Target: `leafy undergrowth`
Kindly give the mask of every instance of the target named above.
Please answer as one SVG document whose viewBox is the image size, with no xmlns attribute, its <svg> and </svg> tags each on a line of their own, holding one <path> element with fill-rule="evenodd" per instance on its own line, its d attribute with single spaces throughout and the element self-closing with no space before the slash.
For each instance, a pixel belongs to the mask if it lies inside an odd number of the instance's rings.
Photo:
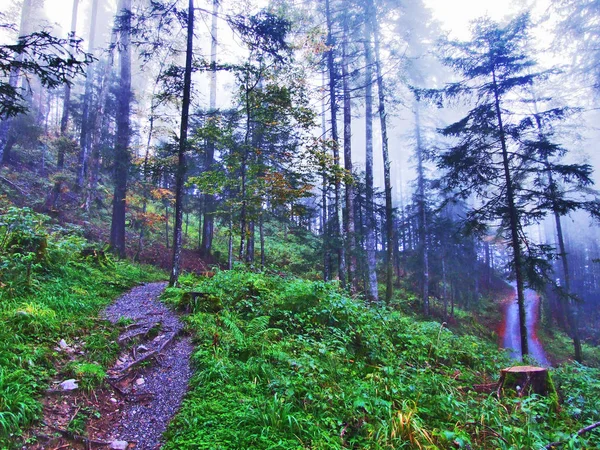
<svg viewBox="0 0 600 450">
<path fill-rule="evenodd" d="M 40 395 L 48 386 L 49 380 L 62 370 L 65 376 L 75 376 L 80 379 L 82 388 L 91 388 L 103 378 L 102 366 L 106 366 L 114 357 L 118 349 L 115 343 L 115 329 L 104 322 L 96 319 L 98 312 L 124 290 L 140 282 L 165 277 L 154 269 L 114 261 L 100 250 L 89 247 L 89 243 L 82 238 L 80 230 L 53 225 L 48 217 L 25 209 L 9 207 L 0 211 L 0 343 L 0 449 L 14 446 L 24 427 L 39 417 L 41 412 Z M 59 343 L 63 339 L 69 346 L 70 352 L 61 351 Z"/>
<path fill-rule="evenodd" d="M 391 308 L 369 308 L 343 294 L 335 284 L 234 270 L 229 272 L 217 272 L 213 278 L 196 280 L 184 277 L 182 287 L 166 290 L 164 300 L 191 313 L 187 318 L 188 327 L 196 334 L 197 347 L 193 357 L 196 369 L 186 400 L 167 432 L 165 449 L 229 449 L 442 448 L 539 448 L 551 442 L 568 439 L 574 432 L 598 418 L 597 406 L 600 402 L 599 371 L 581 366 L 567 366 L 556 371 L 553 376 L 563 404 L 558 410 L 552 399 L 535 396 L 523 398 L 506 397 L 500 402 L 494 394 L 479 393 L 473 386 L 492 382 L 510 362 L 490 343 L 471 336 L 455 334 L 436 322 L 419 321 Z M 567 448 L 591 448 L 600 444 L 600 438 L 593 432 L 574 439 Z"/>
</svg>

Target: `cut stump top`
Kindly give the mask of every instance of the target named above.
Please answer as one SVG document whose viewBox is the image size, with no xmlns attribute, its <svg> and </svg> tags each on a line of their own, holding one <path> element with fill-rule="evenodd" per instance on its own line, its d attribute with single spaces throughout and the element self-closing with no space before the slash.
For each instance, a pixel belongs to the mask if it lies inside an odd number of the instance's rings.
<svg viewBox="0 0 600 450">
<path fill-rule="evenodd" d="M 526 374 L 543 373 L 547 372 L 547 369 L 542 367 L 530 366 L 514 366 L 508 368 L 502 369 L 503 374 L 504 373 L 521 373 Z"/>
</svg>

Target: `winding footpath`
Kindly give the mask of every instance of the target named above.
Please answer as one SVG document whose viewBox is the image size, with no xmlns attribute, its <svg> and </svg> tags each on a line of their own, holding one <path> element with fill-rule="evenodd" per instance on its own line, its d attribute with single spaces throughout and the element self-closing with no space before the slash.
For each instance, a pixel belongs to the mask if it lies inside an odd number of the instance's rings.
<svg viewBox="0 0 600 450">
<path fill-rule="evenodd" d="M 136 449 L 153 449 L 160 448 L 160 439 L 169 422 L 176 412 L 187 390 L 188 382 L 191 376 L 190 357 L 193 348 L 190 337 L 178 338 L 183 329 L 183 324 L 176 315 L 158 300 L 167 283 L 150 283 L 133 289 L 121 297 L 105 311 L 104 318 L 115 324 L 120 318 L 126 318 L 141 326 L 131 327 L 118 338 L 120 343 L 126 342 L 136 336 L 144 336 L 144 341 L 119 357 L 115 366 L 109 372 L 109 376 L 120 380 L 111 384 L 124 398 L 117 398 L 117 403 L 121 402 L 120 416 L 108 436 L 104 436 L 103 440 L 117 440 L 134 443 Z M 141 369 L 124 370 L 127 366 L 155 350 L 154 363 Z M 118 379 L 124 374 L 128 374 L 124 378 Z M 136 398 L 141 401 L 131 401 Z"/>
<path fill-rule="evenodd" d="M 149 283 L 134 288 L 120 297 L 101 314 L 102 318 L 115 324 L 119 321 L 129 323 L 119 337 L 118 342 L 121 352 L 114 366 L 108 370 L 104 386 L 88 393 L 80 389 L 65 391 L 52 389 L 43 400 L 44 410 L 41 425 L 33 430 L 37 443 L 22 447 L 34 450 L 49 449 L 103 449 L 124 450 L 128 449 L 145 450 L 161 449 L 161 438 L 169 423 L 178 410 L 186 392 L 191 375 L 190 358 L 193 348 L 190 337 L 183 334 L 183 324 L 176 314 L 158 300 L 167 283 Z M 86 412 L 87 422 L 84 433 L 73 432 L 70 426 L 79 415 L 87 411 L 94 411 L 93 415 Z"/>
</svg>

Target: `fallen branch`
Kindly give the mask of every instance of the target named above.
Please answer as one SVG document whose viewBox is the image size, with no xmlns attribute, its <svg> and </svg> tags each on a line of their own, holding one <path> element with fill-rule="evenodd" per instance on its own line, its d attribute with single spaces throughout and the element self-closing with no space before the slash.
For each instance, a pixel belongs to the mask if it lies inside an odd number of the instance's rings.
<svg viewBox="0 0 600 450">
<path fill-rule="evenodd" d="M 81 443 L 87 447 L 91 447 L 91 445 L 104 446 L 108 446 L 112 444 L 112 442 L 102 441 L 90 439 L 52 425 L 44 423 L 42 424 L 55 431 L 61 434 L 65 438 L 75 442 Z"/>
<path fill-rule="evenodd" d="M 7 179 L 4 177 L 0 176 L 0 180 L 2 181 L 11 187 L 15 190 L 17 190 L 20 194 L 24 196 L 26 195 L 24 191 L 19 187 L 11 181 Z"/>
<path fill-rule="evenodd" d="M 137 359 L 119 370 L 120 375 L 128 371 L 132 368 L 137 366 L 143 362 L 151 358 L 159 355 L 164 349 L 168 344 L 172 342 L 178 333 L 176 332 L 171 334 L 171 336 L 165 340 L 157 350 L 150 351 L 140 358 Z"/>
<path fill-rule="evenodd" d="M 142 402 L 147 400 L 151 400 L 155 395 L 152 393 L 138 393 L 140 394 L 135 393 L 127 392 L 123 390 L 115 384 L 109 381 L 110 386 L 114 389 L 116 393 L 120 396 L 126 401 L 132 403 Z"/>
<path fill-rule="evenodd" d="M 581 429 L 577 431 L 576 436 L 580 436 L 599 427 L 600 427 L 600 421 L 599 421 Z M 543 448 L 549 450 L 558 447 L 559 447 L 565 444 L 565 441 L 559 441 L 548 444 Z"/>
<path fill-rule="evenodd" d="M 145 336 L 147 335 L 152 331 L 156 329 L 155 327 L 161 322 L 157 322 L 157 323 L 152 324 L 148 329 L 137 331 L 131 334 L 123 336 L 118 339 L 118 345 L 122 345 L 131 340 L 139 336 Z"/>
</svg>

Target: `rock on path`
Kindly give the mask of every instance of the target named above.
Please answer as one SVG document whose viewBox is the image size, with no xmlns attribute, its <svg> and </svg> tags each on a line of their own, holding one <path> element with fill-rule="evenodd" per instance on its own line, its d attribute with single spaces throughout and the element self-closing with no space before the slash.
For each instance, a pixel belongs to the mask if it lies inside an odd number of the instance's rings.
<svg viewBox="0 0 600 450">
<path fill-rule="evenodd" d="M 176 412 L 186 392 L 191 373 L 189 359 L 193 348 L 189 336 L 175 340 L 164 349 L 159 356 L 151 360 L 151 364 L 143 368 L 132 369 L 133 375 L 126 390 L 135 395 L 142 397 L 146 394 L 150 394 L 147 401 L 141 402 L 120 400 L 119 420 L 104 438 L 135 443 L 135 450 L 154 449 L 160 448 L 161 435 Z M 167 283 L 151 283 L 134 288 L 106 309 L 103 316 L 114 324 L 122 317 L 131 319 L 137 324 L 146 324 L 148 329 L 156 327 L 156 323 L 160 323 L 157 336 L 150 336 L 142 346 L 138 346 L 140 353 L 158 349 L 162 341 L 170 336 L 181 332 L 183 325 L 175 313 L 157 300 Z M 129 329 L 121 335 L 120 340 L 126 339 L 130 335 L 144 331 L 143 326 Z M 113 369 L 118 372 L 120 368 L 118 363 Z"/>
</svg>

